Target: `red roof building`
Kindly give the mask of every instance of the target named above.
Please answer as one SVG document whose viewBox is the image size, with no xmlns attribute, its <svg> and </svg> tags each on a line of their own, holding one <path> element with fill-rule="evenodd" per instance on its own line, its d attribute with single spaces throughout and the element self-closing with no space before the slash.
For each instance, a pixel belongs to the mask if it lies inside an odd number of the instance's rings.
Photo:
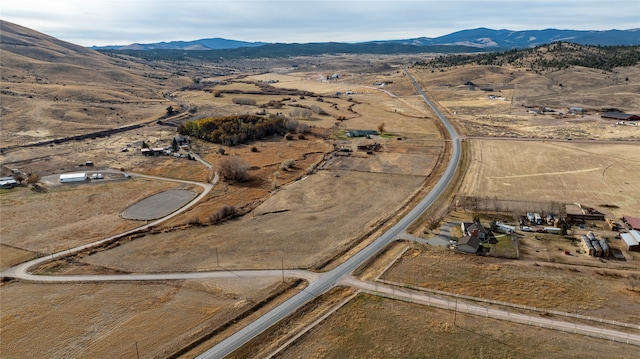
<svg viewBox="0 0 640 359">
<path fill-rule="evenodd" d="M 632 229 L 636 230 L 640 230 L 640 218 L 627 216 L 624 216 L 623 218 L 624 222 L 628 224 Z"/>
</svg>

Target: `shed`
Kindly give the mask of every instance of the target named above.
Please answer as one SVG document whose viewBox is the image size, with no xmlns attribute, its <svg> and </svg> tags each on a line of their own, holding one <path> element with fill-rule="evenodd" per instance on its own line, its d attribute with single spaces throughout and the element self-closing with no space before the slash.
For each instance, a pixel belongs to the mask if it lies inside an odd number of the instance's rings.
<svg viewBox="0 0 640 359">
<path fill-rule="evenodd" d="M 633 230 L 628 233 L 623 233 L 621 234 L 621 238 L 624 242 L 627 248 L 627 250 L 640 252 L 640 232 L 636 231 L 637 230 Z"/>
<path fill-rule="evenodd" d="M 640 121 L 640 115 L 621 113 L 623 112 L 606 112 L 602 114 L 601 113 L 601 117 L 606 119 L 610 119 L 628 121 Z"/>
</svg>

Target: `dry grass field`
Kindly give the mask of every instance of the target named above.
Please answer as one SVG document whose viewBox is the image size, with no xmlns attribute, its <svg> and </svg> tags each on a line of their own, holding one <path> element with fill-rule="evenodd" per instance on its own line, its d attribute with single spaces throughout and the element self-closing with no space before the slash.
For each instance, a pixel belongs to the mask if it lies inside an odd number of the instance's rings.
<svg viewBox="0 0 640 359">
<path fill-rule="evenodd" d="M 52 187 L 44 194 L 24 188 L 17 188 L 0 195 L 0 205 L 2 209 L 0 224 L 2 231 L 0 258 L 2 258 L 2 268 L 21 262 L 24 257 L 18 255 L 17 262 L 9 258 L 16 256 L 16 250 L 31 252 L 30 260 L 37 253 L 52 253 L 95 241 L 140 226 L 145 223 L 119 218 L 118 213 L 137 201 L 170 188 L 182 188 L 186 186 L 168 182 L 139 179 L 131 179 L 94 183 L 57 185 Z"/>
<path fill-rule="evenodd" d="M 634 178 L 640 159 L 639 145 L 610 143 L 602 144 L 563 142 L 541 142 L 470 140 L 471 161 L 459 193 L 473 196 L 526 201 L 571 203 L 578 202 L 587 206 L 594 206 L 611 213 L 617 218 L 623 215 L 632 215 L 640 213 L 640 182 Z M 604 204 L 619 208 L 602 208 Z"/>
<path fill-rule="evenodd" d="M 513 260 L 457 254 L 448 249 L 416 245 L 402 256 L 381 278 L 383 279 L 415 286 L 500 301 L 603 318 L 640 324 L 640 288 L 633 288 L 631 281 L 640 279 L 638 275 L 640 266 L 634 262 L 610 266 L 592 259 L 590 263 L 586 261 L 581 264 L 568 264 L 548 262 L 545 253 L 536 253 L 537 240 L 531 238 L 522 241 L 523 255 L 520 260 Z M 552 247 L 546 243 L 539 247 L 542 251 L 559 252 L 557 247 Z M 569 248 L 566 244 L 560 248 Z"/>
<path fill-rule="evenodd" d="M 148 235 L 107 251 L 85 256 L 82 260 L 90 264 L 125 271 L 137 272 L 192 271 L 211 270 L 216 268 L 218 257 L 220 267 L 227 269 L 267 269 L 280 268 L 283 260 L 285 268 L 309 268 L 335 256 L 376 226 L 402 204 L 424 181 L 423 177 L 348 171 L 321 171 L 316 174 L 282 188 L 245 217 L 214 226 L 197 227 L 186 230 Z"/>
<path fill-rule="evenodd" d="M 636 347 L 565 333 L 457 313 L 454 321 L 454 312 L 361 294 L 282 352 L 277 354 L 276 358 L 472 358 L 598 358 L 606 357 L 634 358 L 638 352 Z"/>
<path fill-rule="evenodd" d="M 165 357 L 181 349 L 195 339 L 222 326 L 282 287 L 279 279 L 258 278 L 241 280 L 227 279 L 160 282 L 45 284 L 10 282 L 0 284 L 1 295 L 0 332 L 2 336 L 2 348 L 0 356 L 4 358 L 46 357 L 136 358 L 136 344 L 140 358 L 156 358 Z"/>
<path fill-rule="evenodd" d="M 640 99 L 637 95 L 640 91 L 640 67 L 620 68 L 610 72 L 578 67 L 544 74 L 535 74 L 516 68 L 488 66 L 464 66 L 457 69 L 439 72 L 417 69 L 413 70 L 427 91 L 437 100 L 465 136 L 477 136 L 553 138 L 640 140 L 640 127 L 615 126 L 616 121 L 603 119 L 598 115 L 602 108 L 618 108 L 630 113 L 640 113 Z M 548 107 L 566 114 L 569 107 L 581 107 L 588 111 L 583 115 L 535 115 L 528 113 L 525 106 Z M 470 81 L 477 85 L 474 90 L 464 84 Z M 505 99 L 489 99 L 487 95 L 494 95 Z M 494 91 L 483 91 L 479 88 L 492 88 Z"/>
</svg>

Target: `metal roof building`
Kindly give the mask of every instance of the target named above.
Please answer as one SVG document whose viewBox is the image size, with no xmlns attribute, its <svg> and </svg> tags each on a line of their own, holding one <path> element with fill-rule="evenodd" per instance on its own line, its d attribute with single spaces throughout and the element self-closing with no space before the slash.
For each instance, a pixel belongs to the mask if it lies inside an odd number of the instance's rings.
<svg viewBox="0 0 640 359">
<path fill-rule="evenodd" d="M 620 112 L 606 112 L 601 114 L 602 119 L 603 118 L 619 120 L 630 121 L 638 121 L 640 120 L 640 116 L 633 114 L 628 114 Z"/>
<path fill-rule="evenodd" d="M 621 238 L 624 242 L 627 247 L 628 250 L 632 251 L 636 251 L 640 252 L 640 232 L 636 231 L 637 230 L 633 230 L 628 233 L 623 233 L 621 234 Z"/>
</svg>

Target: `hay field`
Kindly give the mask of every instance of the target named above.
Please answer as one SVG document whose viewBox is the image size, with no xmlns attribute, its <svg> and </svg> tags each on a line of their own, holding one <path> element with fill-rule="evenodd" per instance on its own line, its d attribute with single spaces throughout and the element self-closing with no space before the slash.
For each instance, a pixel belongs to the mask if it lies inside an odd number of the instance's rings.
<svg viewBox="0 0 640 359">
<path fill-rule="evenodd" d="M 355 298 L 275 357 L 280 358 L 419 358 L 566 358 L 570 357 L 591 358 L 611 357 L 624 358 L 634 358 L 637 353 L 637 347 L 597 339 L 474 316 L 457 313 L 454 320 L 454 312 L 361 294 Z"/>
<path fill-rule="evenodd" d="M 626 214 L 631 215 L 640 213 L 640 181 L 636 179 L 637 168 L 640 163 L 639 145 L 616 143 L 598 144 L 562 142 L 508 141 L 470 140 L 470 165 L 460 189 L 461 193 L 467 195 L 503 199 L 527 201 L 543 201 L 567 203 L 577 202 L 589 206 L 614 205 L 620 207 L 609 209 L 616 218 Z"/>
<path fill-rule="evenodd" d="M 2 357 L 11 358 L 40 357 L 54 357 L 115 358 L 136 357 L 136 342 L 140 358 L 165 357 L 179 350 L 196 338 L 217 328 L 273 293 L 280 285 L 280 279 L 242 279 L 227 279 L 133 283 L 44 284 L 13 282 L 1 284 L 0 308 L 0 331 L 2 335 Z"/>
</svg>

